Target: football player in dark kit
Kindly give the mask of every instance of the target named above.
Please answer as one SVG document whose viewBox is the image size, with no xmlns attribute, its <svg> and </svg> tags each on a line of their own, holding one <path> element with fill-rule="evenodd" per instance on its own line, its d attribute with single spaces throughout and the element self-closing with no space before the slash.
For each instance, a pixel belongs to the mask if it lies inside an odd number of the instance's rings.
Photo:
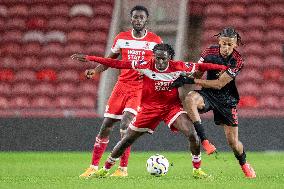
<svg viewBox="0 0 284 189">
<path fill-rule="evenodd" d="M 192 91 L 187 94 L 185 101 L 188 110 L 188 114 L 194 125 L 197 133 L 202 141 L 207 139 L 199 114 L 212 110 L 214 114 L 214 124 L 223 126 L 226 138 L 229 145 L 232 149 L 244 173 L 246 178 L 256 178 L 256 173 L 246 160 L 246 154 L 243 145 L 238 138 L 238 124 L 237 105 L 239 101 L 239 96 L 237 88 L 236 89 L 235 79 L 243 67 L 243 60 L 240 54 L 235 49 L 241 41 L 241 37 L 235 29 L 231 27 L 226 27 L 217 35 L 219 45 L 212 45 L 203 52 L 199 61 L 200 63 L 207 62 L 224 65 L 230 67 L 225 71 L 207 71 L 207 79 L 196 79 L 189 77 L 182 76 L 173 82 L 172 87 L 180 87 L 185 84 L 193 84 L 200 85 L 203 89 L 195 91 Z M 198 78 L 200 78 L 204 74 L 199 71 Z"/>
</svg>

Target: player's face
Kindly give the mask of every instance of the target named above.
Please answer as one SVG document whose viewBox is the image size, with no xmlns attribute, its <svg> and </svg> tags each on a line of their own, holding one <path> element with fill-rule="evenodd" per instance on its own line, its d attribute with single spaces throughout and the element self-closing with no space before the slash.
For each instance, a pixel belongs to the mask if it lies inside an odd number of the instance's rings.
<svg viewBox="0 0 284 189">
<path fill-rule="evenodd" d="M 232 53 L 234 49 L 237 45 L 237 38 L 221 37 L 219 37 L 220 52 L 221 54 L 224 58 L 228 57 Z"/>
<path fill-rule="evenodd" d="M 157 50 L 155 53 L 155 66 L 157 70 L 162 71 L 166 70 L 168 68 L 170 57 L 167 51 Z"/>
<path fill-rule="evenodd" d="M 132 12 L 131 20 L 131 24 L 132 24 L 134 30 L 138 31 L 142 31 L 144 29 L 147 22 L 147 15 L 145 11 L 140 10 L 136 10 Z"/>
</svg>

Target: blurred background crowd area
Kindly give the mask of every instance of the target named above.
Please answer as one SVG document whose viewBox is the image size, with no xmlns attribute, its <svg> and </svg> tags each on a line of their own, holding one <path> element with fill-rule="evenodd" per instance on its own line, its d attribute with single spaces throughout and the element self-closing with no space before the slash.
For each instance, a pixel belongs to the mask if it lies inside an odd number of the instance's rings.
<svg viewBox="0 0 284 189">
<path fill-rule="evenodd" d="M 102 56 L 106 54 L 116 34 L 121 31 L 130 28 L 129 21 L 129 11 L 135 4 L 142 4 L 150 10 L 150 19 L 149 28 L 162 37 L 164 42 L 169 43 L 174 46 L 178 54 L 177 59 L 197 61 L 202 50 L 211 44 L 217 43 L 215 35 L 225 26 L 233 26 L 240 34 L 244 44 L 238 48 L 245 60 L 245 67 L 237 78 L 238 87 L 241 97 L 239 106 L 244 115 L 261 116 L 277 115 L 283 117 L 284 101 L 283 53 L 284 33 L 284 0 L 180 0 L 176 1 L 156 0 L 149 1 L 103 0 L 2 0 L 0 4 L 0 117 L 62 117 L 66 116 L 83 117 L 96 117 L 98 106 L 105 107 L 97 103 L 100 96 L 107 98 L 109 94 L 97 93 L 107 87 L 111 90 L 113 85 L 107 85 L 107 79 L 97 76 L 91 80 L 85 79 L 84 74 L 85 69 L 94 67 L 96 65 L 78 63 L 68 58 L 74 53 L 80 52 Z"/>
</svg>

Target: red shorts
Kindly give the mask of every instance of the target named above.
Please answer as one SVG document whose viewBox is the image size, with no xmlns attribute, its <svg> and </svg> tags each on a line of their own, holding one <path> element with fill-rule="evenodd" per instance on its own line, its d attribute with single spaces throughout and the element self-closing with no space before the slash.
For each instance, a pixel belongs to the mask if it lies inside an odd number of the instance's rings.
<svg viewBox="0 0 284 189">
<path fill-rule="evenodd" d="M 175 122 L 175 121 L 181 114 L 186 113 L 183 109 L 181 103 L 173 105 L 159 109 L 151 109 L 143 108 L 143 105 L 136 116 L 130 124 L 129 127 L 133 130 L 140 132 L 146 132 L 153 133 L 156 128 L 160 122 L 160 121 L 164 121 L 172 131 L 177 131 L 177 129 L 171 125 Z"/>
<path fill-rule="evenodd" d="M 105 110 L 104 117 L 106 117 L 116 119 L 122 119 L 122 116 L 123 112 L 127 111 L 132 113 L 137 116 L 137 112 L 139 108 L 141 100 L 142 86 L 142 85 L 136 87 L 130 86 L 127 84 L 121 82 L 117 82 L 108 101 L 108 103 Z"/>
</svg>

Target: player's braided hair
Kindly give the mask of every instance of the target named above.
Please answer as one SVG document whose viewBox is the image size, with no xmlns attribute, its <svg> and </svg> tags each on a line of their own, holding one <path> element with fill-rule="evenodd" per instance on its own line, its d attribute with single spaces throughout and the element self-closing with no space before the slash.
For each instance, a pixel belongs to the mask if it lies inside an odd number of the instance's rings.
<svg viewBox="0 0 284 189">
<path fill-rule="evenodd" d="M 153 53 L 154 53 L 158 50 L 167 51 L 170 56 L 170 59 L 173 59 L 175 55 L 175 51 L 174 50 L 171 46 L 172 45 L 162 43 L 160 44 L 156 44 L 153 49 Z"/>
<path fill-rule="evenodd" d="M 149 13 L 147 8 L 141 5 L 137 5 L 133 7 L 130 12 L 130 16 L 132 16 L 132 15 L 135 10 L 140 11 L 144 11 L 146 14 L 148 18 L 149 14 Z"/>
<path fill-rule="evenodd" d="M 237 43 L 238 45 L 242 44 L 241 45 L 243 44 L 241 38 L 240 34 L 232 27 L 227 27 L 225 28 L 219 33 L 214 36 L 221 37 L 226 37 L 233 38 L 237 38 Z"/>
</svg>

